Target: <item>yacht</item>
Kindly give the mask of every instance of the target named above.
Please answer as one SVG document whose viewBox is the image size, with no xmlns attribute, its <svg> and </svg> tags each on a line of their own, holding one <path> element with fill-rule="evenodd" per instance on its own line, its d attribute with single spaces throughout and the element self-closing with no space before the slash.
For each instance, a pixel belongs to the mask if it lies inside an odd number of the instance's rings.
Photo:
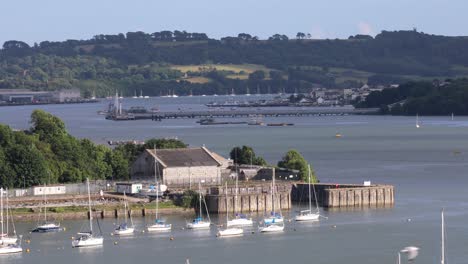
<svg viewBox="0 0 468 264">
<path fill-rule="evenodd" d="M 100 235 L 95 235 L 93 232 L 93 226 L 92 222 L 93 220 L 93 216 L 91 208 L 91 201 L 90 194 L 89 179 L 87 179 L 88 201 L 89 225 L 90 231 L 88 232 L 82 232 L 78 233 L 79 237 L 73 240 L 72 243 L 72 247 L 89 247 L 102 246 L 103 244 L 103 237 Z"/>
<path fill-rule="evenodd" d="M 230 203 L 226 202 L 226 229 L 222 230 L 219 230 L 217 234 L 218 237 L 226 237 L 239 236 L 243 235 L 243 229 L 234 227 L 229 227 L 228 222 L 229 224 L 229 204 Z M 226 181 L 225 193 L 226 201 L 228 200 L 227 197 L 227 183 Z"/>
<path fill-rule="evenodd" d="M 47 220 L 47 210 L 46 203 L 47 205 L 46 185 L 44 185 L 44 205 L 43 203 L 44 218 L 43 222 L 37 226 L 36 227 L 32 232 L 44 233 L 49 232 L 58 232 L 64 230 L 62 229 L 64 228 L 60 227 L 60 223 L 51 222 Z"/>
<path fill-rule="evenodd" d="M 282 224 L 268 224 L 262 227 L 260 227 L 259 231 L 263 233 L 281 232 L 284 231 L 284 223 L 280 223 Z"/>
<path fill-rule="evenodd" d="M 208 221 L 202 218 L 202 199 L 205 206 L 206 208 L 206 204 L 202 196 L 201 189 L 201 183 L 199 183 L 199 216 L 196 218 L 192 220 L 192 222 L 187 223 L 186 227 L 189 229 L 206 229 L 210 228 L 211 222 L 209 217 L 208 210 L 207 213 Z"/>
<path fill-rule="evenodd" d="M 0 188 L 0 211 L 1 217 L 0 215 L 1 227 L 0 234 L 1 244 L 4 245 L 14 244 L 18 242 L 18 238 L 16 235 L 15 225 L 13 223 L 13 232 L 14 236 L 10 235 L 9 228 L 9 218 L 10 220 L 9 211 L 9 207 L 7 190 Z M 3 204 L 3 196 L 6 196 L 6 210 Z M 4 210 L 6 213 L 6 224 L 4 221 Z M 13 218 L 10 219 L 13 220 Z"/>
<path fill-rule="evenodd" d="M 236 209 L 238 197 L 238 174 L 239 176 L 237 165 L 236 167 L 236 180 L 235 191 L 234 206 L 235 218 L 227 221 L 227 225 L 228 227 L 233 226 L 252 226 L 253 224 L 253 220 L 246 215 L 244 214 L 239 213 Z"/>
<path fill-rule="evenodd" d="M 155 196 L 156 204 L 156 208 L 155 219 L 154 223 L 148 226 L 147 227 L 148 232 L 161 232 L 170 231 L 172 227 L 172 225 L 167 223 L 163 220 L 159 218 L 159 191 L 161 187 L 158 180 L 158 176 L 157 176 L 159 171 L 158 167 L 158 163 L 155 157 L 154 162 L 155 177 L 156 187 L 155 185 L 156 191 L 156 198 Z M 155 153 L 156 158 L 156 149 L 154 149 Z"/>
<path fill-rule="evenodd" d="M 315 185 L 312 183 L 311 178 L 311 169 L 309 164 L 308 167 L 308 184 L 309 208 L 306 210 L 302 210 L 299 215 L 296 215 L 295 220 L 298 221 L 318 221 L 320 216 L 319 211 L 317 199 L 315 189 Z M 314 186 L 314 192 L 316 207 L 316 212 L 312 212 L 312 203 L 311 199 L 312 199 L 311 189 L 311 185 Z"/>
<path fill-rule="evenodd" d="M 7 223 L 7 230 L 5 234 L 4 231 L 4 217 L 3 210 L 4 212 L 3 201 L 3 196 L 5 195 L 5 191 L 1 187 L 0 190 L 0 217 L 1 223 L 0 244 L 0 255 L 12 254 L 17 253 L 22 253 L 22 248 L 20 242 L 22 241 L 16 237 L 10 237 L 8 234 L 8 220 Z M 8 200 L 8 195 L 6 195 L 6 196 Z M 7 214 L 7 220 L 8 218 L 8 212 Z M 7 213 L 8 211 L 8 206 L 7 208 Z"/>
<path fill-rule="evenodd" d="M 117 235 L 124 235 L 133 234 L 135 230 L 133 226 L 133 222 L 130 214 L 130 226 L 128 225 L 127 220 L 128 211 L 127 208 L 127 204 L 126 195 L 124 191 L 124 222 L 123 222 L 114 230 L 114 234 Z"/>
</svg>

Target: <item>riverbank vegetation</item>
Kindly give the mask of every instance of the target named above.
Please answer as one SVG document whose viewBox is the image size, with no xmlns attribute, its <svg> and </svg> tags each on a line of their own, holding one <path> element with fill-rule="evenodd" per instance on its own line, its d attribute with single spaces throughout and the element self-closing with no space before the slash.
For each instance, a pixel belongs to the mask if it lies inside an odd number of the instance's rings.
<svg viewBox="0 0 468 264">
<path fill-rule="evenodd" d="M 389 89 L 385 89 L 379 92 L 371 92 L 365 101 L 358 103 L 356 107 L 379 107 L 382 114 L 403 115 L 452 115 L 468 115 L 468 79 L 457 79 L 455 80 L 447 80 L 443 82 L 435 81 L 431 81 L 409 82 L 401 85 L 397 88 Z"/>
<path fill-rule="evenodd" d="M 176 148 L 187 147 L 183 142 L 173 139 L 150 139 L 143 145 L 137 145 L 129 144 L 117 147 L 113 150 L 103 145 L 98 145 L 87 139 L 77 139 L 68 133 L 62 120 L 42 110 L 35 110 L 31 115 L 31 128 L 26 131 L 13 131 L 10 127 L 0 124 L 0 186 L 7 188 L 18 188 L 44 184 L 81 182 L 88 178 L 92 180 L 104 179 L 127 180 L 129 176 L 129 167 L 136 157 L 146 148 Z"/>
<path fill-rule="evenodd" d="M 30 130 L 20 131 L 12 130 L 9 126 L 0 124 L 0 185 L 4 188 L 21 188 L 46 184 L 83 182 L 87 177 L 91 180 L 128 180 L 130 167 L 137 157 L 146 149 L 157 149 L 186 148 L 187 144 L 177 139 L 149 139 L 144 144 L 138 145 L 130 143 L 118 146 L 113 149 L 102 145 L 98 145 L 87 139 L 77 139 L 68 133 L 64 123 L 61 119 L 42 110 L 34 110 L 31 115 L 31 126 Z M 269 166 L 263 158 L 256 155 L 251 146 L 233 147 L 230 153 L 230 158 L 237 164 L 249 164 L 263 166 Z M 277 165 L 280 167 L 299 171 L 301 179 L 307 180 L 307 163 L 299 152 L 290 150 Z M 180 206 L 187 206 L 191 204 L 191 198 L 181 200 Z"/>
<path fill-rule="evenodd" d="M 139 32 L 111 35 L 97 35 L 87 40 L 68 40 L 60 42 L 44 41 L 30 45 L 19 40 L 6 41 L 0 51 L 0 88 L 30 88 L 34 90 L 50 90 L 77 87 L 88 97 L 94 93 L 101 97 L 115 94 L 116 89 L 125 96 L 132 96 L 141 92 L 145 95 L 156 96 L 174 93 L 179 95 L 224 94 L 230 93 L 243 94 L 249 89 L 251 93 L 308 92 L 311 87 L 358 87 L 364 83 L 375 84 L 384 84 L 402 83 L 408 80 L 443 78 L 468 75 L 468 39 L 464 37 L 451 37 L 431 35 L 415 31 L 384 31 L 374 37 L 361 35 L 352 36 L 347 39 L 311 39 L 310 34 L 299 32 L 294 40 L 280 33 L 263 40 L 246 33 L 216 39 L 210 38 L 205 34 L 175 30 L 150 33 Z"/>
</svg>

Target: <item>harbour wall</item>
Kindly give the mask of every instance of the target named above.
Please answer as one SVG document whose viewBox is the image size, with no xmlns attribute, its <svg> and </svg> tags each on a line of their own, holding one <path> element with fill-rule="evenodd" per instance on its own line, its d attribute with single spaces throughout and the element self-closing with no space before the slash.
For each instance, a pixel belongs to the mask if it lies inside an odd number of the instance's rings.
<svg viewBox="0 0 468 264">
<path fill-rule="evenodd" d="M 276 184 L 274 199 L 272 196 L 272 189 L 271 184 L 262 183 L 258 184 L 249 184 L 238 187 L 236 200 L 236 190 L 235 186 L 228 186 L 227 193 L 225 187 L 212 187 L 206 196 L 206 200 L 208 211 L 213 214 L 219 214 L 228 212 L 232 213 L 237 212 L 242 212 L 246 213 L 251 212 L 262 212 L 274 210 L 290 210 L 292 206 L 291 199 L 291 184 L 287 182 Z"/>
<path fill-rule="evenodd" d="M 312 201 L 315 205 L 315 197 L 313 191 L 315 189 L 318 204 L 323 207 L 332 208 L 357 207 L 382 207 L 393 206 L 395 201 L 394 200 L 395 195 L 394 190 L 394 186 L 390 185 L 372 185 L 368 186 L 353 184 L 314 184 L 312 190 Z M 297 183 L 292 185 L 291 195 L 292 201 L 307 204 L 309 200 L 308 193 L 308 184 Z"/>
<path fill-rule="evenodd" d="M 63 220 L 84 219 L 89 219 L 89 212 L 85 211 L 81 211 L 79 212 L 72 212 L 52 213 L 48 213 L 48 219 L 59 221 Z M 125 211 L 122 209 L 105 209 L 103 210 L 99 210 L 93 211 L 93 218 L 97 218 L 101 219 L 108 218 L 115 218 L 124 217 Z M 127 210 L 128 216 L 142 217 L 149 216 L 155 216 L 156 210 L 152 209 L 142 208 L 144 209 L 135 209 Z M 40 216 L 36 213 L 14 213 L 11 217 L 16 221 L 38 221 Z M 159 214 L 193 214 L 193 210 L 188 210 L 181 208 L 159 208 Z"/>
</svg>

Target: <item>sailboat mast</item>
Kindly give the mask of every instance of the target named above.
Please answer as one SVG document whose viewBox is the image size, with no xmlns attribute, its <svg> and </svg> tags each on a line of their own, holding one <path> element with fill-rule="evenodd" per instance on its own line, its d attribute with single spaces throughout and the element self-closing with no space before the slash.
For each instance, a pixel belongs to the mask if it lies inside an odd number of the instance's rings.
<svg viewBox="0 0 468 264">
<path fill-rule="evenodd" d="M 275 199 L 274 201 L 275 195 L 275 168 L 273 168 L 272 179 L 272 211 L 275 212 Z"/>
<path fill-rule="evenodd" d="M 156 186 L 156 212 L 155 217 L 156 215 L 156 221 L 158 218 L 158 214 L 159 200 L 158 202 L 159 198 L 159 183 L 157 183 Z"/>
<path fill-rule="evenodd" d="M 156 188 L 156 209 L 155 220 L 159 219 L 158 218 L 158 207 L 159 185 L 157 177 L 157 171 L 158 169 L 156 157 L 156 147 L 154 144 L 154 151 L 155 155 L 154 160 L 155 180 Z"/>
<path fill-rule="evenodd" d="M 124 192 L 124 223 L 127 223 L 127 215 L 128 213 L 127 208 L 127 204 L 125 190 Z"/>
<path fill-rule="evenodd" d="M 93 233 L 92 222 L 93 217 L 92 215 L 91 206 L 90 189 L 89 180 L 87 177 L 87 181 L 88 197 L 88 202 L 89 212 L 89 216 L 90 230 L 91 234 Z"/>
<path fill-rule="evenodd" d="M 235 214 L 237 211 L 237 207 L 238 191 L 238 166 L 236 163 L 236 181 L 235 185 L 236 183 L 235 189 L 236 187 L 235 194 L 234 209 Z"/>
<path fill-rule="evenodd" d="M 3 211 L 3 188 L 0 188 L 0 214 L 1 220 L 0 218 L 1 224 L 1 235 L 0 233 L 2 243 L 3 245 L 4 231 L 4 225 L 3 218 L 4 220 Z"/>
<path fill-rule="evenodd" d="M 46 184 L 44 184 L 44 220 L 46 224 L 47 220 L 47 209 L 46 204 L 47 202 L 46 198 L 47 200 L 46 193 Z"/>
<path fill-rule="evenodd" d="M 444 264 L 445 262 L 445 226 L 444 215 L 444 211 L 442 208 L 441 217 L 441 252 L 441 264 Z"/>
<path fill-rule="evenodd" d="M 9 206 L 8 189 L 6 189 L 6 236 L 8 236 L 9 232 Z"/>
<path fill-rule="evenodd" d="M 227 180 L 225 183 L 225 190 L 226 194 L 225 192 L 226 202 L 226 228 L 227 226 L 228 220 L 229 208 L 229 204 L 227 192 L 228 192 L 227 185 Z"/>
<path fill-rule="evenodd" d="M 201 192 L 201 184 L 199 181 L 199 216 L 201 219 L 202 215 L 202 206 L 201 208 L 202 203 L 201 201 L 202 197 Z"/>
<path fill-rule="evenodd" d="M 312 212 L 311 201 L 311 171 L 310 164 L 308 164 L 308 186 L 309 196 L 308 194 L 309 198 L 309 208 L 310 212 Z"/>
</svg>

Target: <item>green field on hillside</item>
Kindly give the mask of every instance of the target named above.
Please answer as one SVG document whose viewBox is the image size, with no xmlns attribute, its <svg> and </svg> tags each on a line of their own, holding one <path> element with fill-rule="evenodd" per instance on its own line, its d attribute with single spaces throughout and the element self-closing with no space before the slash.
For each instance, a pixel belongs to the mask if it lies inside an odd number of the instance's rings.
<svg viewBox="0 0 468 264">
<path fill-rule="evenodd" d="M 215 70 L 220 71 L 230 71 L 238 74 L 241 73 L 245 73 L 249 74 L 257 70 L 261 70 L 267 73 L 272 70 L 262 65 L 250 64 L 204 64 L 200 65 L 175 65 L 171 66 L 172 69 L 176 69 L 184 73 L 189 71 L 194 72 L 199 72 Z"/>
</svg>

